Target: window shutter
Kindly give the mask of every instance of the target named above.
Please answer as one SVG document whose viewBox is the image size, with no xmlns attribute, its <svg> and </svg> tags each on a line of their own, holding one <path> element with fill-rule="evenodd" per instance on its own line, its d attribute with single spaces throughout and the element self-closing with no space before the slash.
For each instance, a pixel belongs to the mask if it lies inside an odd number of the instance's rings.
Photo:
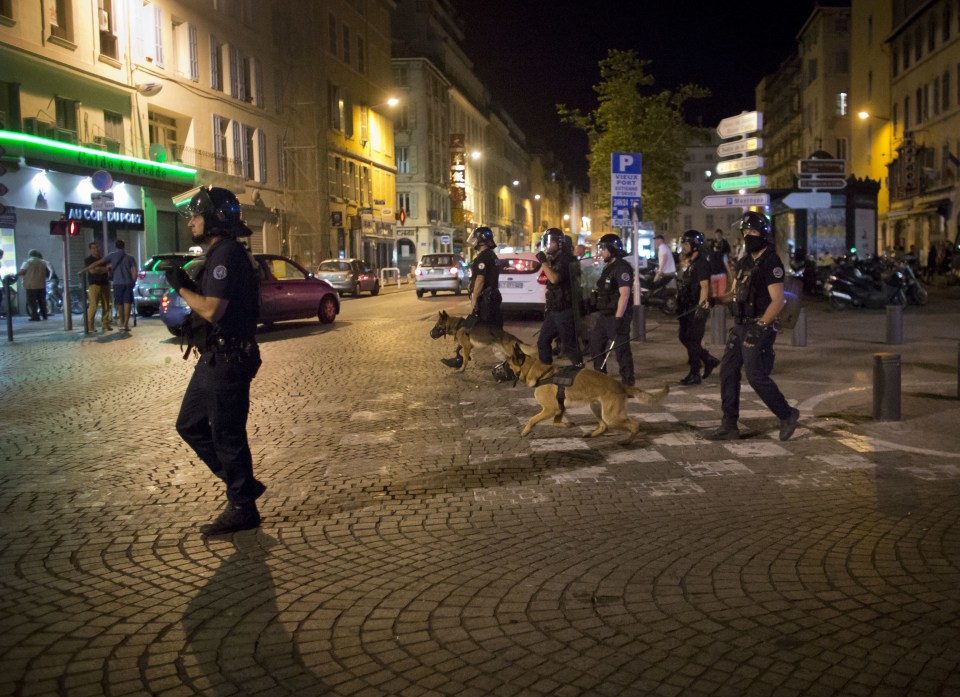
<svg viewBox="0 0 960 697">
<path fill-rule="evenodd" d="M 223 87 L 221 80 L 220 70 L 218 72 L 218 66 L 221 60 L 221 51 L 219 43 L 215 36 L 210 34 L 210 68 L 211 72 L 210 79 L 211 88 L 218 91 L 222 91 Z"/>
<path fill-rule="evenodd" d="M 189 60 L 190 77 L 194 82 L 199 81 L 198 52 L 198 36 L 196 27 L 192 24 L 188 26 Z"/>
<path fill-rule="evenodd" d="M 239 52 L 236 47 L 231 45 L 229 49 L 230 90 L 230 95 L 236 98 L 240 98 L 241 82 L 240 78 L 241 62 Z"/>
<path fill-rule="evenodd" d="M 223 120 L 221 116 L 213 114 L 213 140 L 214 162 L 214 168 L 219 171 L 225 171 L 224 165 L 226 158 L 226 154 L 223 147 Z"/>
<path fill-rule="evenodd" d="M 266 135 L 262 129 L 258 129 L 258 156 L 259 182 L 266 183 L 268 174 L 266 146 Z"/>
<path fill-rule="evenodd" d="M 252 59 L 254 66 L 254 79 L 255 105 L 263 109 L 265 105 L 264 98 L 264 89 L 263 72 L 261 62 L 257 59 Z"/>
<path fill-rule="evenodd" d="M 154 5 L 153 10 L 153 18 L 155 37 L 155 47 L 154 64 L 160 67 L 164 67 L 163 43 L 162 20 L 162 15 L 160 7 Z"/>
<path fill-rule="evenodd" d="M 233 137 L 234 173 L 239 176 L 244 176 L 243 163 L 243 151 L 244 147 L 242 126 L 239 122 L 234 121 L 232 125 Z"/>
</svg>

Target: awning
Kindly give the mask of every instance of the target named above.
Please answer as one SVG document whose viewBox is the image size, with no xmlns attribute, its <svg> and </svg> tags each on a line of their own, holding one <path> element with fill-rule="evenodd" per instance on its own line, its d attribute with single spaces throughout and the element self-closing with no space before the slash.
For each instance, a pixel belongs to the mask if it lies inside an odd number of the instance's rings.
<svg viewBox="0 0 960 697">
<path fill-rule="evenodd" d="M 886 215 L 886 219 L 893 219 L 925 215 L 933 213 L 938 213 L 939 208 L 935 206 L 930 207 L 923 207 L 900 211 L 889 211 Z"/>
</svg>

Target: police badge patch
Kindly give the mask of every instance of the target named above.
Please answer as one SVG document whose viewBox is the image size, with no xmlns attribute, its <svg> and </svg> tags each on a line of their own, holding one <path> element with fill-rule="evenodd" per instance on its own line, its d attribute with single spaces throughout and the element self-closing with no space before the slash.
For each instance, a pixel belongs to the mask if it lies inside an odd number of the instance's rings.
<svg viewBox="0 0 960 697">
<path fill-rule="evenodd" d="M 227 276 L 227 268 L 223 265 L 219 265 L 213 269 L 213 277 L 218 280 L 224 280 Z"/>
<path fill-rule="evenodd" d="M 784 274 L 784 271 L 782 267 L 777 267 L 773 269 L 773 276 L 778 279 L 783 278 Z"/>
<path fill-rule="evenodd" d="M 629 273 L 625 273 L 627 272 L 621 274 L 621 280 L 624 281 L 628 281 L 629 279 Z"/>
<path fill-rule="evenodd" d="M 485 268 L 485 264 L 484 263 L 480 263 L 478 266 L 478 270 L 482 270 Z"/>
</svg>

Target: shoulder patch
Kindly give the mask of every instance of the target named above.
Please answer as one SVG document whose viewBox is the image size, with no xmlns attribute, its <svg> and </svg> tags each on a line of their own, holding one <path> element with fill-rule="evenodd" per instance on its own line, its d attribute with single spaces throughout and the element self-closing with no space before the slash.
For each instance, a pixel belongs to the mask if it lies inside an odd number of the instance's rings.
<svg viewBox="0 0 960 697">
<path fill-rule="evenodd" d="M 784 271 L 782 267 L 778 266 L 774 268 L 772 272 L 774 277 L 778 279 L 783 278 L 784 274 Z"/>
<path fill-rule="evenodd" d="M 620 277 L 622 281 L 628 281 L 630 277 L 629 273 L 625 272 L 626 273 L 622 273 Z"/>
<path fill-rule="evenodd" d="M 482 262 L 478 264 L 478 270 L 483 270 L 485 267 L 485 263 Z"/>
<path fill-rule="evenodd" d="M 217 265 L 213 270 L 213 277 L 218 280 L 224 280 L 227 276 L 227 270 L 226 266 L 222 265 Z"/>
</svg>

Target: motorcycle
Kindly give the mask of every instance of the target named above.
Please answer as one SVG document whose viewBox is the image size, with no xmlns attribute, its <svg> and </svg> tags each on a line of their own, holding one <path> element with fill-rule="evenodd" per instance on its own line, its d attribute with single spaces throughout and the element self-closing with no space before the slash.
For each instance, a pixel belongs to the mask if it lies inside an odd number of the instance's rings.
<svg viewBox="0 0 960 697">
<path fill-rule="evenodd" d="M 903 273 L 896 269 L 881 273 L 878 281 L 870 274 L 866 274 L 856 265 L 850 264 L 839 267 L 829 278 L 824 288 L 830 303 L 834 309 L 841 309 L 848 306 L 871 309 L 877 309 L 892 305 L 906 306 L 907 302 Z"/>
<path fill-rule="evenodd" d="M 911 264 L 907 263 L 902 265 L 902 272 L 906 289 L 906 294 L 909 304 L 924 305 L 928 302 L 928 292 L 916 275 Z"/>
<path fill-rule="evenodd" d="M 657 269 L 653 267 L 648 267 L 639 271 L 640 299 L 642 304 L 646 306 L 657 306 L 665 315 L 675 315 L 677 311 L 677 291 L 675 282 L 676 274 L 665 274 L 657 281 L 653 280 Z"/>
<path fill-rule="evenodd" d="M 61 280 L 56 273 L 46 280 L 47 304 L 48 312 L 55 313 L 63 311 L 63 288 Z M 83 314 L 83 304 L 79 294 L 80 292 L 78 288 L 71 288 L 70 308 L 72 315 Z"/>
</svg>

